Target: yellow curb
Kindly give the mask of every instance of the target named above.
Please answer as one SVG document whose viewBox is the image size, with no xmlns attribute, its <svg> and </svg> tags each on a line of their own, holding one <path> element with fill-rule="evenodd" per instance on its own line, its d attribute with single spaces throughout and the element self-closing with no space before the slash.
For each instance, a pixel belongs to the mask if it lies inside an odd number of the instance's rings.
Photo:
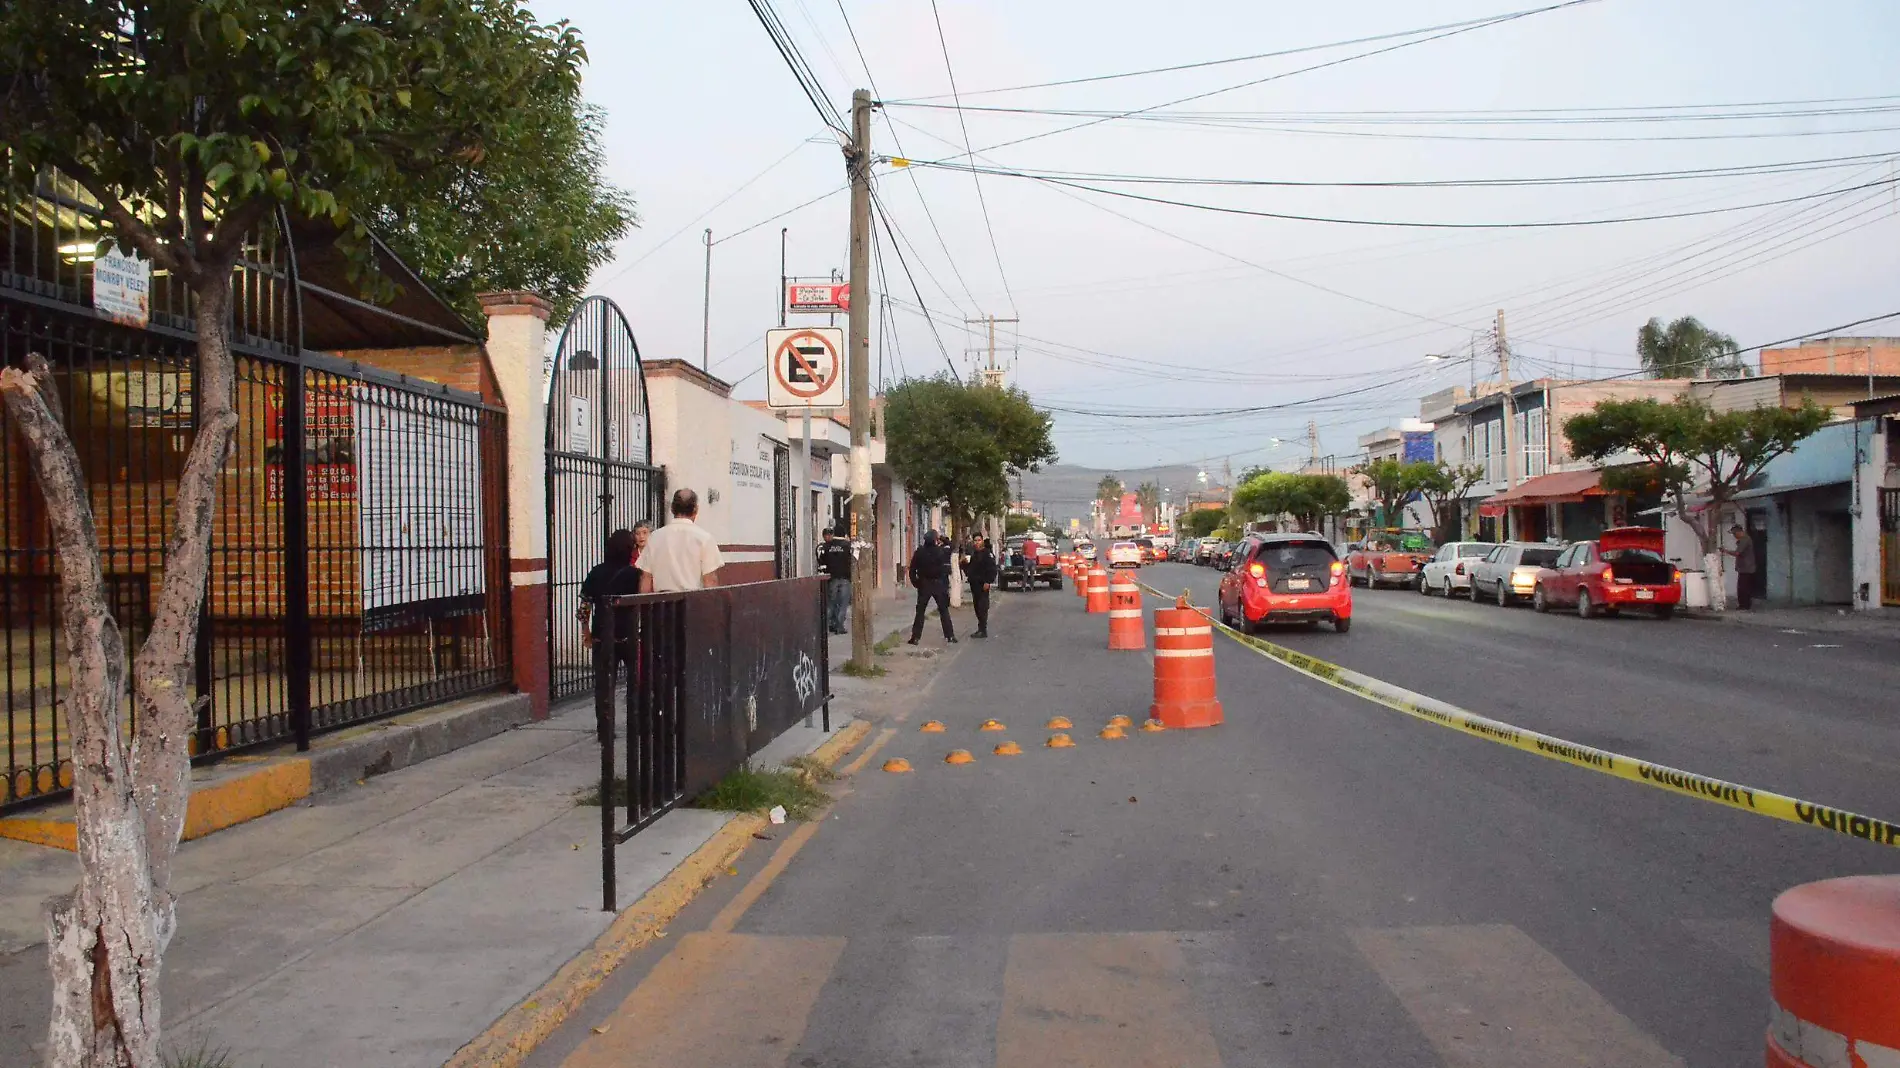
<svg viewBox="0 0 1900 1068">
<path fill-rule="evenodd" d="M 197 839 L 294 805 L 311 794 L 311 771 L 308 759 L 294 758 L 272 763 L 201 786 L 194 786 L 188 800 L 182 836 L 184 840 Z M 0 820 L 0 838 L 7 838 L 76 852 L 76 827 L 69 808 L 62 817 L 11 817 Z"/>
<path fill-rule="evenodd" d="M 698 892 L 735 861 L 755 835 L 769 825 L 763 815 L 737 814 L 636 902 L 621 912 L 592 946 L 562 966 L 547 982 L 510 1010 L 446 1062 L 443 1068 L 516 1068 L 598 990 L 615 969 L 661 934 Z M 813 758 L 832 765 L 871 731 L 871 723 L 860 719 L 814 750 Z"/>
</svg>

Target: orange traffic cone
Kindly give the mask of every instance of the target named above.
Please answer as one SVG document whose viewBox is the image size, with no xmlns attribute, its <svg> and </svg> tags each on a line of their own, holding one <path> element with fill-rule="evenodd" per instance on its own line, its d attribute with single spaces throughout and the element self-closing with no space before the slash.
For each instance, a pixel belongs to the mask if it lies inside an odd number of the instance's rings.
<svg viewBox="0 0 1900 1068">
<path fill-rule="evenodd" d="M 1141 650 L 1146 647 L 1139 587 L 1133 578 L 1124 572 L 1118 572 L 1111 583 L 1108 637 L 1108 649 L 1113 650 Z"/>
<path fill-rule="evenodd" d="M 1900 975 L 1900 878 L 1887 875 L 1846 877 L 1802 885 L 1786 891 L 1773 902 L 1770 933 L 1771 1010 L 1764 1061 L 1769 1068 L 1806 1068 L 1824 1065 L 1870 1065 L 1891 1063 L 1900 1044 L 1900 1015 L 1895 1014 L 1890 996 Z"/>
<path fill-rule="evenodd" d="M 1214 663 L 1212 623 L 1200 613 L 1189 607 L 1185 593 L 1172 608 L 1158 608 L 1155 613 L 1154 698 L 1149 715 L 1168 728 L 1199 728 L 1223 723 L 1222 706 L 1217 696 Z"/>
<path fill-rule="evenodd" d="M 1077 598 L 1087 600 L 1087 576 L 1089 566 L 1087 562 L 1078 559 L 1072 578 Z"/>
<path fill-rule="evenodd" d="M 1086 609 L 1089 614 L 1106 613 L 1110 610 L 1107 572 L 1097 565 L 1088 572 L 1088 580 Z"/>
</svg>

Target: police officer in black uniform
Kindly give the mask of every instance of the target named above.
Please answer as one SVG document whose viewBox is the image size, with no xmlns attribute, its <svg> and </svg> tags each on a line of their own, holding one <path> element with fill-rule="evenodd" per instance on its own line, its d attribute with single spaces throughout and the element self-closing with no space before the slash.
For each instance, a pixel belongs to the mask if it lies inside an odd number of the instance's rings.
<svg viewBox="0 0 1900 1068">
<path fill-rule="evenodd" d="M 987 623 L 990 601 L 990 586 L 995 582 L 999 572 L 997 561 L 987 538 L 979 535 L 973 539 L 973 548 L 962 564 L 963 574 L 969 582 L 972 593 L 972 602 L 977 622 L 977 628 L 973 634 L 974 638 L 988 638 Z"/>
<path fill-rule="evenodd" d="M 948 546 L 941 541 L 937 531 L 929 530 L 911 558 L 909 572 L 910 581 L 917 591 L 917 604 L 910 645 L 919 645 L 928 607 L 933 600 L 936 604 L 946 643 L 957 643 L 949 608 L 948 586 L 951 576 L 951 556 Z"/>
<path fill-rule="evenodd" d="M 851 600 L 851 586 L 854 557 L 850 541 L 839 536 L 835 528 L 827 527 L 824 531 L 824 541 L 819 551 L 818 562 L 819 571 L 828 577 L 827 592 L 827 604 L 828 630 L 834 634 L 847 634 L 846 617 Z"/>
</svg>

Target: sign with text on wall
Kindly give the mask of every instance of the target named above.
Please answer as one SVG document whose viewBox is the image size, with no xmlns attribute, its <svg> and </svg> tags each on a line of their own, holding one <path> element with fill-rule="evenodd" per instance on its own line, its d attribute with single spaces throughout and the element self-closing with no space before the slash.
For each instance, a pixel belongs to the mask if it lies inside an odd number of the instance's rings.
<svg viewBox="0 0 1900 1068">
<path fill-rule="evenodd" d="M 841 327 L 773 329 L 767 333 L 768 364 L 767 403 L 772 409 L 833 409 L 845 406 L 844 367 L 845 332 Z"/>
<path fill-rule="evenodd" d="M 149 324 L 150 263 L 113 245 L 103 243 L 98 246 L 93 266 L 93 307 L 113 322 L 124 325 L 142 328 Z"/>
<path fill-rule="evenodd" d="M 841 313 L 849 310 L 850 287 L 848 283 L 805 283 L 793 282 L 787 284 L 787 311 L 795 313 Z"/>
</svg>

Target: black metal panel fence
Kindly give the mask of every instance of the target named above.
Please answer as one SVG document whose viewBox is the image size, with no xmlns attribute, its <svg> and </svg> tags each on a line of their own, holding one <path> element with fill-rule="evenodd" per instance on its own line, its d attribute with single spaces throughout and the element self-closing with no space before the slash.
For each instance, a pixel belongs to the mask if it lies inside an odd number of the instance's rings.
<svg viewBox="0 0 1900 1068">
<path fill-rule="evenodd" d="M 822 712 L 824 731 L 830 731 L 828 636 L 824 608 L 824 579 L 815 577 L 744 584 L 699 591 L 606 598 L 601 604 L 603 639 L 594 646 L 594 692 L 602 739 L 600 782 L 604 910 L 615 910 L 615 848 L 681 802 L 709 789 L 794 724 Z"/>
</svg>

